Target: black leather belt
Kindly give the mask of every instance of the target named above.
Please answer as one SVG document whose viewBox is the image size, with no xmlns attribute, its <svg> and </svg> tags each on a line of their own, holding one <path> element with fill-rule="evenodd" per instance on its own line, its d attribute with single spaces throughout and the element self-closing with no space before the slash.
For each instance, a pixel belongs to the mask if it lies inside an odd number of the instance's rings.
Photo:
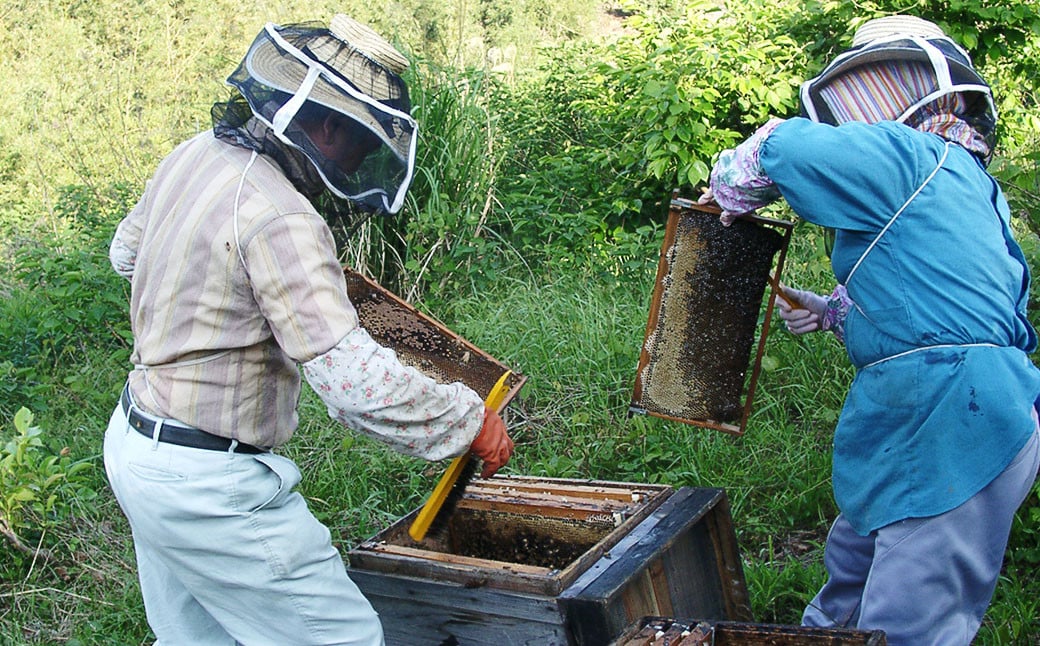
<svg viewBox="0 0 1040 646">
<path fill-rule="evenodd" d="M 228 452 L 234 440 L 208 433 L 199 429 L 164 421 L 159 434 L 158 441 L 185 447 Z M 131 426 L 144 436 L 152 438 L 157 421 L 145 417 L 135 408 L 130 405 L 128 392 L 125 388 L 120 397 L 121 404 Z M 255 446 L 238 442 L 233 452 L 251 454 L 265 453 L 265 450 Z"/>
</svg>

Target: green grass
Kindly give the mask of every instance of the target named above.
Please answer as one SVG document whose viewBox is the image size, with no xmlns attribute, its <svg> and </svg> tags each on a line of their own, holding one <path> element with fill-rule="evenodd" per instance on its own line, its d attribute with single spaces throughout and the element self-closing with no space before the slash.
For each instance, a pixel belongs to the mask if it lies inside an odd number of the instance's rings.
<svg viewBox="0 0 1040 646">
<path fill-rule="evenodd" d="M 753 411 L 743 437 L 627 413 L 653 279 L 623 289 L 592 274 L 578 273 L 540 281 L 532 278 L 498 280 L 483 291 L 426 305 L 449 327 L 529 378 L 507 416 L 517 453 L 502 473 L 725 488 L 729 497 L 756 621 L 797 624 L 803 607 L 823 581 L 822 542 L 835 512 L 829 481 L 831 435 L 851 373 L 839 344 L 827 335 L 797 339 L 776 326 L 768 341 Z M 0 644 L 139 644 L 150 640 L 139 595 L 128 526 L 107 489 L 100 457 L 103 431 L 125 374 L 125 357 L 102 344 L 85 344 L 45 386 L 47 407 L 36 416 L 55 450 L 67 445 L 75 458 L 93 463 L 89 479 L 98 496 L 88 504 L 70 500 L 68 511 L 46 535 L 33 537 L 59 554 L 54 563 L 27 563 L 0 549 Z M 318 397 L 305 387 L 300 403 L 301 427 L 283 452 L 297 461 L 304 475 L 301 491 L 344 552 L 420 505 L 446 466 L 401 456 L 330 421 Z M 1026 644 L 1040 634 L 1036 619 L 1040 588 L 1024 560 L 1003 578 L 978 644 Z M 1015 553 L 1032 554 L 1020 545 Z"/>
<path fill-rule="evenodd" d="M 371 269 L 404 296 L 421 295 L 428 312 L 530 379 L 507 415 L 518 449 L 503 473 L 726 488 L 757 621 L 794 624 L 823 579 L 822 542 L 836 511 L 830 490 L 830 439 L 852 373 L 840 345 L 827 335 L 796 339 L 777 327 L 770 336 L 747 433 L 741 437 L 648 417 L 629 417 L 627 411 L 650 298 L 652 274 L 622 279 L 654 266 L 657 189 L 648 179 L 640 133 L 660 131 L 661 123 L 614 122 L 637 107 L 614 108 L 609 88 L 620 81 L 581 58 L 552 60 L 551 79 L 504 89 L 480 74 L 452 73 L 473 30 L 456 24 L 454 5 L 420 3 L 432 16 L 410 15 L 407 2 L 389 13 L 377 6 L 348 9 L 380 29 L 392 27 L 416 55 L 411 88 L 421 126 L 420 161 L 405 216 L 371 222 L 343 246 L 344 261 Z M 112 229 L 167 149 L 208 124 L 207 109 L 260 23 L 328 17 L 339 4 L 291 1 L 248 8 L 222 0 L 176 6 L 151 0 L 131 4 L 104 0 L 93 3 L 45 3 L 29 14 L 13 2 L 11 92 L 0 101 L 0 231 L 0 447 L 17 408 L 29 406 L 50 450 L 93 465 L 83 484 L 97 493 L 93 498 L 66 498 L 23 539 L 56 554 L 46 563 L 0 545 L 0 646 L 145 644 L 152 640 L 141 602 L 129 529 L 106 484 L 101 457 L 102 436 L 128 366 L 127 284 L 110 272 L 105 254 Z M 298 462 L 304 477 L 301 491 L 343 552 L 418 506 L 446 467 L 398 455 L 331 422 L 317 396 L 304 388 L 298 433 L 283 452 Z M 977 644 L 1040 644 L 1040 501 L 1035 493 L 1013 530 L 1005 571 Z M 680 75 L 733 97 L 732 122 L 719 123 L 711 100 L 686 122 L 734 129 L 753 95 L 725 89 L 764 73 L 733 66 L 703 75 L 684 73 L 688 56 L 648 59 L 639 47 L 635 59 L 651 73 L 647 90 Z M 797 227 L 784 277 L 802 289 L 830 289 L 830 271 L 821 240 L 811 227 Z M 503 43 L 542 43 L 551 26 L 521 23 L 520 14 L 544 14 L 541 0 L 509 4 L 516 24 L 501 26 Z M 1008 132 L 1033 131 L 1034 101 L 1001 113 Z M 777 28 L 768 3 L 747 5 L 755 24 L 739 24 L 739 35 Z M 1036 185 L 1031 146 L 1014 152 L 1027 198 Z M 551 21 L 562 29 L 593 6 L 568 0 L 554 5 L 568 21 Z M 1040 244 L 1024 225 L 1017 228 L 1037 277 Z M 678 52 L 702 50 L 699 31 Z M 1037 200 L 1019 199 L 1015 208 L 1027 216 Z M 593 60 L 613 59 L 621 51 L 596 51 Z M 18 43 L 32 45 L 32 55 L 19 55 Z M 527 45 L 518 58 L 531 58 L 535 45 Z M 839 19 L 853 9 L 837 3 Z M 1014 61 L 1035 60 L 1031 49 Z M 652 92 L 645 107 L 661 103 Z M 1008 87 L 1033 87 L 1016 79 Z"/>
<path fill-rule="evenodd" d="M 834 510 L 829 487 L 830 434 L 849 374 L 841 362 L 840 348 L 828 338 L 796 339 L 779 330 L 767 341 L 768 368 L 762 375 L 747 433 L 742 437 L 646 417 L 627 418 L 627 409 L 645 323 L 650 284 L 619 290 L 582 275 L 551 282 L 505 280 L 486 292 L 457 299 L 435 312 L 453 329 L 530 378 L 508 415 L 518 451 L 503 473 L 664 483 L 674 486 L 725 487 L 730 498 L 756 620 L 797 624 L 801 609 L 824 579 L 819 548 Z M 110 409 L 123 377 L 123 367 L 87 353 L 69 381 L 51 385 L 48 410 L 38 420 L 57 442 L 96 464 L 92 482 L 100 494 L 90 508 L 73 505 L 71 515 L 44 540 L 62 554 L 58 564 L 18 565 L 0 557 L 0 643 L 141 643 L 149 637 L 138 592 L 128 528 L 105 486 L 99 446 Z M 301 403 L 301 426 L 285 453 L 297 461 L 305 476 L 301 490 L 344 551 L 420 504 L 445 466 L 399 456 L 330 422 L 319 399 L 306 388 Z M 1003 580 L 980 643 L 1005 644 L 1036 630 L 1036 583 L 1024 574 Z"/>
</svg>

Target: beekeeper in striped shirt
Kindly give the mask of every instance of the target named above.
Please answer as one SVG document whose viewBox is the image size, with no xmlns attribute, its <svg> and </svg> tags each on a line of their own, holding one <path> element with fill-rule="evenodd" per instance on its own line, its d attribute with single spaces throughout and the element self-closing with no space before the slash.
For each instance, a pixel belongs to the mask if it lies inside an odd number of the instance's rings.
<svg viewBox="0 0 1040 646">
<path fill-rule="evenodd" d="M 133 367 L 105 435 L 104 458 L 110 484 L 131 525 L 148 622 L 162 645 L 383 644 L 382 627 L 372 607 L 348 577 L 328 530 L 311 514 L 303 497 L 293 490 L 301 475 L 294 462 L 271 451 L 289 440 L 297 426 L 300 368 L 335 420 L 407 454 L 435 461 L 471 450 L 484 461 L 487 476 L 507 462 L 514 447 L 498 414 L 486 408 L 481 397 L 463 384 L 441 385 L 401 363 L 362 329 L 349 299 L 331 232 L 311 202 L 325 190 L 364 209 L 393 213 L 400 209 L 413 172 L 417 134 L 402 73 L 408 61 L 373 30 L 340 14 L 327 25 L 264 26 L 229 80 L 234 97 L 213 107 L 214 128 L 178 146 L 160 165 L 137 205 L 120 223 L 109 250 L 114 269 L 131 281 L 130 315 L 134 337 Z"/>
<path fill-rule="evenodd" d="M 1029 361 L 1038 339 L 1026 316 L 1030 277 L 1023 253 L 1011 234 L 1009 206 L 986 167 L 992 153 L 996 115 L 990 89 L 976 72 L 967 53 L 932 23 L 912 16 L 890 16 L 865 22 L 855 33 L 852 46 L 800 89 L 805 118 L 770 121 L 734 150 L 724 152 L 712 172 L 708 197 L 724 208 L 724 223 L 782 197 L 801 218 L 835 231 L 831 261 L 838 286 L 830 296 L 794 290 L 801 309 L 779 303 L 780 315 L 795 334 L 829 329 L 842 339 L 856 373 L 834 434 L 833 489 L 840 512 L 829 533 L 824 557 L 829 579 L 802 615 L 805 626 L 883 628 L 891 646 L 970 645 L 994 592 L 1014 513 L 1031 490 L 1040 460 L 1035 403 L 1040 390 L 1040 371 Z"/>
</svg>

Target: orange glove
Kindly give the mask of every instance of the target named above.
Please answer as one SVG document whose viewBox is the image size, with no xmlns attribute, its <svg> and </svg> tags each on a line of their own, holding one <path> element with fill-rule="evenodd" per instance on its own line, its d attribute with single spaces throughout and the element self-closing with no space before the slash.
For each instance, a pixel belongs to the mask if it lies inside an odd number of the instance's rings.
<svg viewBox="0 0 1040 646">
<path fill-rule="evenodd" d="M 507 463 L 513 453 L 514 443 L 507 433 L 505 424 L 500 416 L 492 409 L 485 407 L 485 413 L 484 422 L 481 430 L 471 445 L 470 450 L 474 455 L 482 459 L 484 464 L 481 474 L 482 479 L 490 477 L 503 466 Z"/>
</svg>

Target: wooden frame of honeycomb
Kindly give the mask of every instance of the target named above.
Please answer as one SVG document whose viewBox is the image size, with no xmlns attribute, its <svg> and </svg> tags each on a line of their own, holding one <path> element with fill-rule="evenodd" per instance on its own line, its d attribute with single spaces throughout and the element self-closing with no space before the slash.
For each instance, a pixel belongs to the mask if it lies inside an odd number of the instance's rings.
<svg viewBox="0 0 1040 646">
<path fill-rule="evenodd" d="M 750 410 L 776 294 L 770 290 L 762 318 L 762 302 L 771 275 L 779 279 L 794 223 L 762 217 L 741 218 L 729 226 L 721 225 L 718 206 L 700 204 L 673 195 L 629 414 L 644 414 L 743 435 Z M 757 333 L 757 350 L 751 355 Z"/>
</svg>

